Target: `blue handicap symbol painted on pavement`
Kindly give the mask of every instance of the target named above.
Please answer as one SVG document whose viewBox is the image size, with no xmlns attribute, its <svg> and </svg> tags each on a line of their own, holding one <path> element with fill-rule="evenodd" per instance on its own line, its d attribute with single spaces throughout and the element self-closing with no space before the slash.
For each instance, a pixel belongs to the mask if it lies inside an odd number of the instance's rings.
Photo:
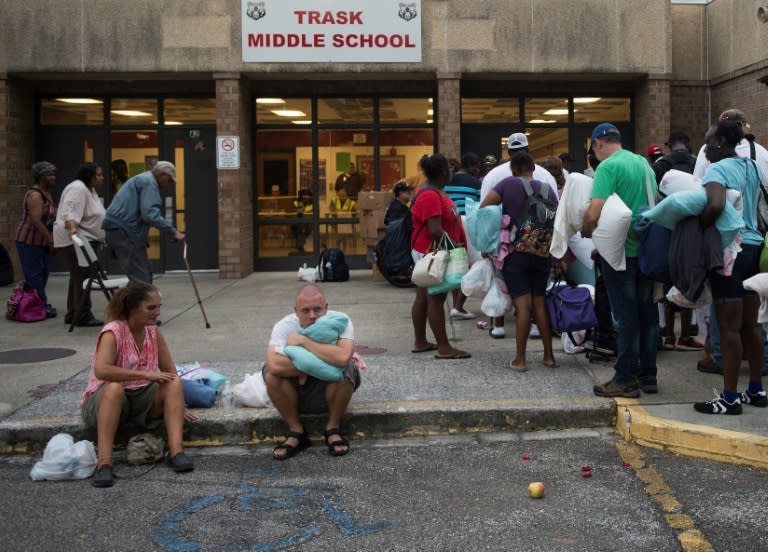
<svg viewBox="0 0 768 552">
<path fill-rule="evenodd" d="M 360 524 L 348 513 L 325 498 L 313 497 L 311 488 L 278 489 L 260 490 L 254 485 L 240 485 L 240 495 L 233 504 L 235 508 L 242 511 L 278 511 L 309 507 L 317 509 L 318 513 L 334 524 L 344 536 L 360 536 L 394 528 L 396 523 L 387 521 L 370 524 Z M 219 494 L 193 500 L 182 506 L 169 512 L 162 518 L 160 528 L 154 531 L 153 536 L 156 543 L 171 552 L 201 552 L 205 549 L 202 544 L 189 539 L 182 534 L 181 525 L 190 515 L 198 514 L 207 508 L 225 501 L 225 495 Z M 255 552 L 269 552 L 304 543 L 321 534 L 321 528 L 316 523 L 309 523 L 295 533 L 275 539 L 253 543 L 248 550 Z M 263 470 L 248 470 L 245 474 L 245 480 L 260 476 L 273 477 L 281 473 L 281 468 L 267 468 Z M 218 552 L 233 552 L 242 550 L 241 546 L 230 544 L 218 548 Z"/>
</svg>

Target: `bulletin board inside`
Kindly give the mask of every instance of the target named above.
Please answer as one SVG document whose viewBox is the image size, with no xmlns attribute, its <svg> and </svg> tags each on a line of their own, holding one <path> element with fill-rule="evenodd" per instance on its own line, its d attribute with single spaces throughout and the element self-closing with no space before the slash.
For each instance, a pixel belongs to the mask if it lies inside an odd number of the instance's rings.
<svg viewBox="0 0 768 552">
<path fill-rule="evenodd" d="M 404 178 L 405 164 L 405 156 L 399 155 L 394 156 L 381 156 L 380 158 L 378 171 L 380 176 L 381 191 L 390 191 L 393 187 L 395 183 Z M 356 163 L 358 172 L 364 176 L 365 182 L 371 185 L 375 182 L 375 169 L 373 156 L 357 156 Z"/>
</svg>

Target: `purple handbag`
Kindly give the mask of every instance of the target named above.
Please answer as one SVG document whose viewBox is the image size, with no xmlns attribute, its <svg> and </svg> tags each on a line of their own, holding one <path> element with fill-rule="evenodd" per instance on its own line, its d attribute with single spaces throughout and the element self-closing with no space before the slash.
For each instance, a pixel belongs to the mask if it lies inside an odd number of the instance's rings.
<svg viewBox="0 0 768 552">
<path fill-rule="evenodd" d="M 14 290 L 7 303 L 6 314 L 6 319 L 11 320 L 25 322 L 34 322 L 46 319 L 46 309 L 35 288 L 25 282 L 21 282 Z"/>
<path fill-rule="evenodd" d="M 559 333 L 590 329 L 597 325 L 597 319 L 590 292 L 587 288 L 555 282 L 546 295 L 546 304 L 552 330 Z"/>
</svg>

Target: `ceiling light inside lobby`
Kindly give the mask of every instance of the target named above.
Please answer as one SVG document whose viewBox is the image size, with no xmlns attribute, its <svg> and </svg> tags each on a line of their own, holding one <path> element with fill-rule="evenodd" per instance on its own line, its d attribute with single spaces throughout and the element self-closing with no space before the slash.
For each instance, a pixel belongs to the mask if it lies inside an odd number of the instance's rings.
<svg viewBox="0 0 768 552">
<path fill-rule="evenodd" d="M 275 105 L 286 104 L 285 100 L 278 98 L 257 98 L 256 101 L 257 104 L 270 105 Z"/>
<path fill-rule="evenodd" d="M 568 115 L 568 109 L 566 108 L 555 108 L 547 110 L 542 114 L 546 115 L 553 115 L 555 116 Z"/>
<path fill-rule="evenodd" d="M 298 125 L 310 125 L 312 121 L 310 120 L 293 120 L 292 123 Z"/>
<path fill-rule="evenodd" d="M 56 98 L 56 102 L 71 104 L 85 105 L 102 104 L 102 100 L 91 98 Z"/>
<path fill-rule="evenodd" d="M 594 103 L 602 99 L 601 97 L 575 97 L 573 100 L 575 105 L 576 104 L 581 104 Z"/>
<path fill-rule="evenodd" d="M 306 117 L 305 113 L 299 110 L 272 110 L 271 112 L 276 115 L 282 117 L 288 117 L 297 118 Z"/>
<path fill-rule="evenodd" d="M 141 117 L 152 116 L 152 114 L 147 112 L 135 110 L 112 110 L 111 113 L 114 114 L 129 117 Z"/>
</svg>

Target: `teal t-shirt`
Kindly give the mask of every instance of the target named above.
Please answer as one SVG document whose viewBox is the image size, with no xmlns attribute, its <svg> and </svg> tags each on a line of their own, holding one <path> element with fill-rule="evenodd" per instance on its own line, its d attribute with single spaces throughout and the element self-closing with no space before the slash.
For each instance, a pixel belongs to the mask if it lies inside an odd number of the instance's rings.
<svg viewBox="0 0 768 552">
<path fill-rule="evenodd" d="M 639 249 L 639 238 L 634 229 L 634 224 L 641 206 L 649 206 L 647 187 L 650 186 L 652 198 L 655 198 L 657 191 L 656 181 L 651 168 L 645 158 L 622 148 L 600 163 L 595 173 L 592 190 L 592 198 L 606 199 L 615 192 L 632 212 L 632 218 L 625 244 L 625 257 L 637 257 Z"/>
<path fill-rule="evenodd" d="M 757 230 L 757 211 L 759 188 L 759 179 L 755 163 L 750 158 L 733 157 L 724 159 L 708 166 L 702 180 L 703 184 L 716 183 L 737 191 L 741 192 L 743 204 L 743 217 L 745 228 L 742 232 L 742 243 L 753 245 L 759 245 L 763 244 L 763 238 Z"/>
</svg>

